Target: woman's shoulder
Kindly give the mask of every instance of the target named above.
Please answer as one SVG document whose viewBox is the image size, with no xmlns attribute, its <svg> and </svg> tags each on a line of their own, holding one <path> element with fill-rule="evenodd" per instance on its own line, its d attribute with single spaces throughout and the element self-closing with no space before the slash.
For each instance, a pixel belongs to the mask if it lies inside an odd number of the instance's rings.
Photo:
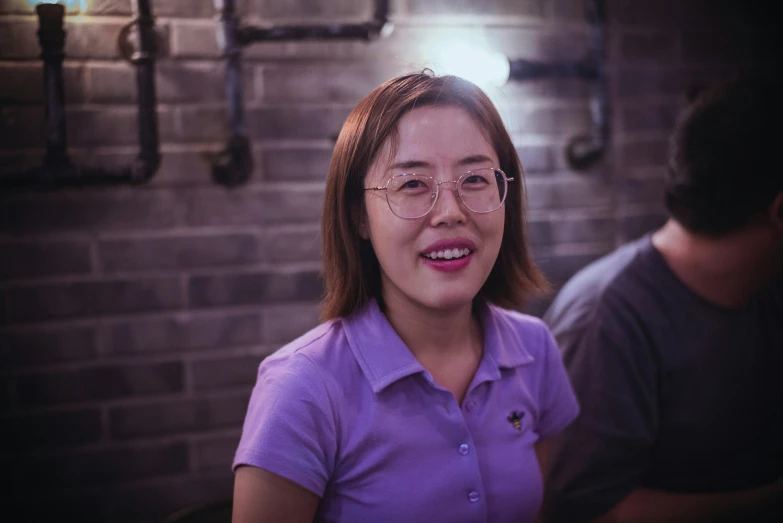
<svg viewBox="0 0 783 523">
<path fill-rule="evenodd" d="M 511 326 L 515 328 L 539 332 L 548 328 L 541 318 L 529 314 L 514 310 L 505 309 L 495 305 L 489 305 L 492 314 L 506 322 Z"/>
<path fill-rule="evenodd" d="M 260 363 L 259 374 L 285 374 L 298 380 L 323 379 L 330 375 L 337 374 L 351 367 L 345 358 L 353 358 L 345 332 L 343 319 L 338 318 L 322 323 L 283 346 L 267 357 Z"/>
<path fill-rule="evenodd" d="M 493 305 L 489 305 L 489 311 L 497 329 L 500 338 L 508 350 L 514 350 L 529 354 L 534 359 L 544 356 L 552 344 L 552 335 L 548 327 L 541 318 L 514 310 L 509 310 Z"/>
<path fill-rule="evenodd" d="M 509 310 L 490 304 L 489 309 L 501 329 L 507 329 L 527 338 L 534 338 L 539 339 L 551 334 L 548 327 L 541 318 L 528 314 L 513 310 Z"/>
</svg>

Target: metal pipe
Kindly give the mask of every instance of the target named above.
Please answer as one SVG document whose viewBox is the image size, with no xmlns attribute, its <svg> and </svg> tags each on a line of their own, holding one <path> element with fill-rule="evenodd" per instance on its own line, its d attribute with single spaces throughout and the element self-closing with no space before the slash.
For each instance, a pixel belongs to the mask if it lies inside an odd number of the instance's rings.
<svg viewBox="0 0 783 523">
<path fill-rule="evenodd" d="M 111 185 L 144 182 L 150 179 L 157 171 L 160 165 L 160 158 L 156 106 L 156 94 L 154 81 L 156 44 L 150 0 L 136 0 L 133 4 L 135 19 L 122 30 L 120 40 L 135 23 L 138 36 L 138 49 L 130 57 L 130 61 L 135 65 L 138 94 L 138 131 L 140 152 L 133 166 L 112 169 L 106 168 L 83 168 L 73 165 L 67 154 L 62 65 L 64 54 L 65 33 L 63 26 L 65 10 L 62 4 L 40 4 L 35 7 L 39 20 L 39 38 L 44 66 L 46 135 L 46 152 L 42 166 L 24 172 L 0 177 L 0 186 L 10 188 L 54 189 L 61 187 L 95 185 Z"/>
<path fill-rule="evenodd" d="M 242 47 L 258 42 L 283 41 L 332 40 L 360 40 L 371 41 L 385 34 L 389 27 L 388 22 L 389 0 L 376 0 L 373 18 L 370 22 L 357 24 L 341 24 L 314 26 L 240 27 L 234 0 L 215 0 L 215 4 L 220 14 L 220 23 L 217 34 L 219 46 L 226 61 L 226 93 L 231 134 L 226 147 L 217 155 L 212 167 L 213 180 L 223 185 L 230 186 L 242 184 L 250 178 L 253 168 L 252 152 L 244 121 L 243 106 L 241 55 Z"/>
<path fill-rule="evenodd" d="M 588 133 L 573 137 L 566 146 L 565 154 L 570 167 L 577 171 L 587 169 L 603 157 L 609 138 L 608 98 L 605 69 L 605 0 L 591 0 L 587 8 L 591 26 L 591 37 L 593 44 L 591 55 L 583 60 L 571 62 L 544 62 L 525 60 L 509 60 L 509 79 L 521 81 L 550 78 L 576 78 L 592 82 L 590 105 L 592 128 Z"/>
<path fill-rule="evenodd" d="M 381 35 L 388 21 L 389 4 L 388 0 L 376 0 L 372 21 L 363 23 L 349 24 L 315 25 L 291 25 L 272 27 L 247 26 L 238 29 L 236 37 L 240 45 L 247 45 L 257 42 L 286 41 L 339 40 L 356 40 L 373 41 Z"/>
<path fill-rule="evenodd" d="M 592 88 L 590 107 L 593 126 L 592 130 L 587 134 L 575 137 L 566 145 L 566 158 L 570 166 L 576 170 L 586 170 L 602 158 L 608 145 L 610 132 L 609 119 L 609 105 L 608 90 L 605 66 L 606 43 L 605 32 L 606 13 L 605 8 L 605 0 L 591 0 L 587 6 L 589 18 L 591 22 L 591 34 L 594 46 L 593 52 L 596 75 Z"/>
<path fill-rule="evenodd" d="M 551 63 L 526 60 L 521 59 L 509 61 L 509 79 L 519 81 L 547 78 L 577 78 L 587 80 L 594 80 L 598 78 L 599 74 L 598 66 L 591 61 L 586 61 Z"/>
<path fill-rule="evenodd" d="M 137 182 L 146 181 L 156 173 L 160 165 L 161 157 L 159 149 L 158 124 L 156 106 L 155 70 L 156 38 L 150 0 L 136 0 L 133 5 L 138 39 L 137 51 L 131 56 L 131 61 L 136 67 L 136 75 L 138 98 L 138 133 L 140 148 L 133 171 L 133 179 Z"/>
<path fill-rule="evenodd" d="M 212 170 L 213 179 L 218 183 L 229 186 L 241 184 L 248 180 L 253 170 L 252 155 L 245 125 L 243 96 L 241 46 L 238 40 L 239 28 L 239 19 L 237 15 L 234 0 L 216 0 L 215 4 L 220 13 L 220 22 L 217 35 L 219 44 L 226 61 L 226 95 L 231 135 L 225 149 L 220 152 L 213 163 Z"/>
<path fill-rule="evenodd" d="M 37 4 L 36 11 L 39 21 L 38 37 L 41 49 L 41 57 L 44 63 L 45 123 L 45 131 L 46 151 L 44 159 L 44 164 L 49 172 L 53 175 L 61 176 L 72 168 L 67 154 L 64 97 L 63 72 L 64 46 L 65 40 L 64 21 L 65 9 L 62 4 Z"/>
</svg>

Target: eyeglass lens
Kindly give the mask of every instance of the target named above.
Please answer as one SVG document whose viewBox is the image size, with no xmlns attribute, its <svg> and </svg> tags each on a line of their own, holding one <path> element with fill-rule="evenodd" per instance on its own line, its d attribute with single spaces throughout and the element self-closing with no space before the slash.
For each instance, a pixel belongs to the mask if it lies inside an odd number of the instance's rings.
<svg viewBox="0 0 783 523">
<path fill-rule="evenodd" d="M 432 179 L 426 176 L 411 174 L 404 174 L 393 177 L 387 185 L 387 198 L 392 211 L 398 216 L 404 218 L 417 218 L 429 213 L 435 202 L 439 185 Z M 465 206 L 470 210 L 477 213 L 484 213 L 491 212 L 499 208 L 505 199 L 507 187 L 507 182 L 502 172 L 492 168 L 472 170 L 458 180 L 457 189 L 460 198 Z"/>
</svg>

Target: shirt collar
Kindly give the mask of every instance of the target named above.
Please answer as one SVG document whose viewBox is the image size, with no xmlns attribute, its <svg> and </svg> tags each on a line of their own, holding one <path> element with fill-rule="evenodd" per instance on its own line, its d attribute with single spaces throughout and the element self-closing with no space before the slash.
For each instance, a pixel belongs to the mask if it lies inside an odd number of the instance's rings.
<svg viewBox="0 0 783 523">
<path fill-rule="evenodd" d="M 507 311 L 491 304 L 479 304 L 479 316 L 482 321 L 482 327 L 484 334 L 484 345 L 485 357 L 493 362 L 498 369 L 508 369 L 531 363 L 535 360 L 526 346 L 527 342 L 521 335 L 518 323 L 513 320 L 513 316 L 521 314 L 515 312 Z"/>
<path fill-rule="evenodd" d="M 413 355 L 388 321 L 374 298 L 364 308 L 345 319 L 345 330 L 349 345 L 360 367 L 371 385 L 373 392 L 378 393 L 394 382 L 411 375 L 426 372 L 424 368 Z M 500 379 L 500 368 L 512 368 L 533 362 L 534 358 L 525 347 L 523 341 L 512 325 L 508 313 L 492 305 L 481 304 L 478 311 L 484 334 L 484 355 L 477 371 L 476 379 L 487 380 Z"/>
<path fill-rule="evenodd" d="M 392 383 L 407 376 L 425 371 L 424 367 L 416 359 L 393 328 L 377 304 L 376 300 L 372 299 L 363 309 L 346 318 L 345 330 L 351 350 L 376 394 Z"/>
</svg>

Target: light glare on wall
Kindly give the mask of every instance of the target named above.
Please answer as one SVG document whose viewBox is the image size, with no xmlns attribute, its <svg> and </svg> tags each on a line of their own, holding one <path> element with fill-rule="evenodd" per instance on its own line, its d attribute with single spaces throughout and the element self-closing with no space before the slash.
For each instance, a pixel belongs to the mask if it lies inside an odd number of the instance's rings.
<svg viewBox="0 0 783 523">
<path fill-rule="evenodd" d="M 433 54 L 433 69 L 436 74 L 441 75 L 450 74 L 464 78 L 485 89 L 504 85 L 509 77 L 510 66 L 508 58 L 503 54 L 489 49 L 480 45 L 470 45 L 464 42 L 445 43 L 437 44 L 438 48 Z"/>
</svg>

